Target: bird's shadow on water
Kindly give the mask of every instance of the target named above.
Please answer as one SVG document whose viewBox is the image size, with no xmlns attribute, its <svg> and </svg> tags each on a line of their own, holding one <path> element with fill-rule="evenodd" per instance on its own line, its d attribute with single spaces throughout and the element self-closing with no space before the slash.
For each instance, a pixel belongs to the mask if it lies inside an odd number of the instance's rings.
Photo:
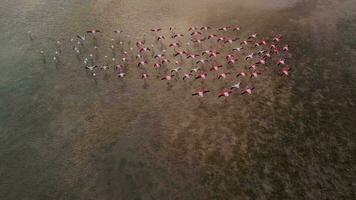
<svg viewBox="0 0 356 200">
<path fill-rule="evenodd" d="M 142 86 L 143 89 L 147 89 L 150 85 L 146 82 L 148 81 L 144 81 L 143 85 Z"/>
<path fill-rule="evenodd" d="M 59 59 L 58 57 L 54 64 L 55 65 L 55 69 L 58 70 L 60 65 L 61 65 L 61 61 Z"/>
<path fill-rule="evenodd" d="M 167 91 L 171 91 L 173 87 L 173 85 L 169 83 L 167 83 L 166 91 L 167 89 Z"/>
<path fill-rule="evenodd" d="M 121 90 L 125 90 L 127 88 L 127 84 L 125 80 L 121 79 L 119 79 L 118 82 L 119 83 L 118 86 Z"/>
<path fill-rule="evenodd" d="M 80 55 L 76 53 L 76 57 L 79 63 L 83 62 L 81 60 L 81 59 Z"/>
</svg>

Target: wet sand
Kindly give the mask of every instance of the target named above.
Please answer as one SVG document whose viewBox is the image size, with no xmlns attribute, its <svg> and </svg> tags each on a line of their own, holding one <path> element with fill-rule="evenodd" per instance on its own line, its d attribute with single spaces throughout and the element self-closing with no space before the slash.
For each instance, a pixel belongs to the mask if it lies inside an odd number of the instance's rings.
<svg viewBox="0 0 356 200">
<path fill-rule="evenodd" d="M 89 1 L 69 0 L 52 2 L 40 0 L 6 0 L 0 3 L 0 45 L 1 74 L 0 82 L 0 199 L 347 199 L 355 199 L 355 124 L 356 74 L 355 66 L 356 4 L 352 0 L 336 1 L 300 1 L 226 0 L 175 1 L 163 0 Z M 67 53 L 62 54 L 62 64 L 57 66 L 50 62 L 43 63 L 39 52 L 42 48 L 52 56 L 56 40 L 67 40 L 78 33 L 94 27 L 104 30 L 97 43 L 104 47 L 113 29 L 121 28 L 133 35 L 142 36 L 142 31 L 159 26 L 168 27 L 174 24 L 179 30 L 194 25 L 220 26 L 220 24 L 239 24 L 246 30 L 245 35 L 254 30 L 264 35 L 283 34 L 291 48 L 292 76 L 288 79 L 275 79 L 269 76 L 258 83 L 258 92 L 247 98 L 237 97 L 226 103 L 212 100 L 202 105 L 186 93 L 188 88 L 178 84 L 169 91 L 163 86 L 154 82 L 146 89 L 133 77 L 124 85 L 118 84 L 115 76 L 99 76 L 95 83 L 75 58 Z M 28 30 L 33 38 L 29 39 Z"/>
</svg>

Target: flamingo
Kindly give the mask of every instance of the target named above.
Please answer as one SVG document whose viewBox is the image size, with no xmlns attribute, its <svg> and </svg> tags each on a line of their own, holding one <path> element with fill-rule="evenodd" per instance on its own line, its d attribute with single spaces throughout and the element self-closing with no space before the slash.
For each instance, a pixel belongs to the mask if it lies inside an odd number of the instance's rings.
<svg viewBox="0 0 356 200">
<path fill-rule="evenodd" d="M 168 63 L 170 63 L 170 60 L 166 59 L 162 59 L 161 64 Z"/>
<path fill-rule="evenodd" d="M 176 34 L 174 35 L 170 38 L 174 38 L 172 39 L 179 37 L 184 37 L 184 35 L 182 34 Z"/>
<path fill-rule="evenodd" d="M 248 40 L 251 39 L 256 39 L 257 37 L 257 33 L 253 33 L 255 34 L 251 34 L 248 38 Z"/>
<path fill-rule="evenodd" d="M 195 58 L 200 56 L 201 55 L 194 54 L 190 54 L 187 56 L 187 60 L 189 58 Z"/>
<path fill-rule="evenodd" d="M 149 63 L 146 61 L 140 61 L 137 65 L 138 67 L 142 65 L 143 67 L 146 63 L 147 64 Z"/>
<path fill-rule="evenodd" d="M 126 76 L 126 73 L 120 72 L 122 73 L 118 73 L 117 76 L 120 78 L 122 78 Z"/>
<path fill-rule="evenodd" d="M 201 35 L 202 33 L 198 31 L 195 31 L 190 34 L 192 36 Z"/>
<path fill-rule="evenodd" d="M 259 44 L 262 45 L 266 45 L 268 41 L 266 40 L 261 40 Z"/>
<path fill-rule="evenodd" d="M 278 61 L 278 66 L 281 65 L 286 65 L 286 60 L 284 59 L 282 59 Z"/>
<path fill-rule="evenodd" d="M 228 31 L 229 28 L 230 30 L 230 26 L 226 26 L 221 28 L 217 29 L 220 31 Z"/>
<path fill-rule="evenodd" d="M 142 73 L 141 78 L 142 79 L 148 79 L 149 75 L 146 73 Z"/>
<path fill-rule="evenodd" d="M 78 38 L 83 41 L 85 41 L 86 40 L 85 35 L 82 36 L 78 34 L 77 37 Z"/>
<path fill-rule="evenodd" d="M 229 54 L 225 57 L 227 60 L 234 59 L 234 55 L 230 54 Z"/>
<path fill-rule="evenodd" d="M 158 54 L 153 57 L 155 58 L 158 59 L 156 58 L 160 59 L 164 57 L 166 55 L 164 54 Z"/>
<path fill-rule="evenodd" d="M 224 66 L 221 65 L 213 65 L 210 69 L 209 71 L 214 71 L 212 70 L 217 71 L 220 70 L 218 69 Z"/>
<path fill-rule="evenodd" d="M 123 66 L 119 64 L 115 66 L 115 70 L 120 70 L 124 67 Z"/>
<path fill-rule="evenodd" d="M 250 41 L 245 40 L 241 42 L 240 45 L 247 45 Z"/>
<path fill-rule="evenodd" d="M 284 76 L 282 75 L 288 76 L 289 75 L 289 71 L 292 70 L 288 67 L 283 67 L 281 71 L 281 74 L 279 75 Z"/>
<path fill-rule="evenodd" d="M 209 54 L 213 52 L 212 50 L 206 50 L 202 52 L 202 55 L 207 54 Z"/>
<path fill-rule="evenodd" d="M 265 65 L 266 63 L 267 62 L 263 59 L 260 60 L 254 64 L 258 65 L 260 64 Z"/>
<path fill-rule="evenodd" d="M 150 51 L 150 48 L 148 48 L 144 47 L 146 48 L 141 48 L 139 51 L 140 53 L 144 51 L 145 52 Z"/>
<path fill-rule="evenodd" d="M 208 62 L 208 60 L 202 59 L 200 60 L 199 60 L 195 63 L 198 64 L 200 63 L 203 64 L 205 63 Z"/>
<path fill-rule="evenodd" d="M 247 55 L 245 59 L 245 60 L 252 59 L 254 57 L 254 53 L 250 53 L 252 54 Z"/>
<path fill-rule="evenodd" d="M 207 73 L 203 73 L 198 75 L 194 78 L 196 79 L 200 79 L 205 80 L 207 77 Z"/>
<path fill-rule="evenodd" d="M 229 59 L 227 63 L 231 65 L 232 63 L 232 65 L 236 63 L 238 60 L 239 59 L 230 59 L 230 61 Z"/>
<path fill-rule="evenodd" d="M 74 47 L 73 50 L 78 54 L 80 54 L 80 50 L 76 47 Z M 41 55 L 42 54 L 45 52 L 41 51 Z"/>
<path fill-rule="evenodd" d="M 257 68 L 256 64 L 254 64 L 250 66 L 249 69 L 253 68 L 251 69 L 255 70 L 257 69 Z"/>
<path fill-rule="evenodd" d="M 183 80 L 190 79 L 192 75 L 191 73 L 187 73 L 183 75 Z"/>
<path fill-rule="evenodd" d="M 244 47 L 237 47 L 232 49 L 234 51 L 240 52 L 243 48 Z"/>
<path fill-rule="evenodd" d="M 139 54 L 137 54 L 136 57 L 136 59 L 141 59 L 143 57 Z"/>
<path fill-rule="evenodd" d="M 271 54 L 270 53 L 266 53 L 263 57 L 263 59 L 266 59 L 271 58 Z"/>
<path fill-rule="evenodd" d="M 289 51 L 289 45 L 285 45 L 283 48 L 283 51 Z"/>
<path fill-rule="evenodd" d="M 257 53 L 258 55 L 262 55 L 267 52 L 266 50 L 262 50 Z"/>
<path fill-rule="evenodd" d="M 164 40 L 166 38 L 163 36 L 158 36 L 157 39 L 157 41 Z"/>
<path fill-rule="evenodd" d="M 238 40 L 238 38 L 234 38 L 236 39 L 231 39 L 227 40 L 224 42 L 225 44 L 228 43 L 230 44 Z"/>
<path fill-rule="evenodd" d="M 237 26 L 232 29 L 234 31 L 240 31 L 240 26 Z"/>
<path fill-rule="evenodd" d="M 160 68 L 161 66 L 161 64 L 159 63 L 155 63 L 154 66 L 154 68 Z"/>
<path fill-rule="evenodd" d="M 197 30 L 197 27 L 191 27 L 187 30 L 189 31 L 193 31 Z"/>
<path fill-rule="evenodd" d="M 201 89 L 192 94 L 192 96 L 204 97 L 205 93 L 211 92 L 210 91 L 205 89 Z"/>
<path fill-rule="evenodd" d="M 97 33 L 101 32 L 101 31 L 97 29 L 92 29 L 94 30 L 89 30 L 86 32 L 94 35 Z"/>
<path fill-rule="evenodd" d="M 216 56 L 220 54 L 220 52 L 211 52 L 209 56 L 210 57 L 218 57 Z"/>
<path fill-rule="evenodd" d="M 217 40 L 217 42 L 224 42 L 225 40 L 225 38 L 223 37 L 219 37 Z"/>
<path fill-rule="evenodd" d="M 199 67 L 195 67 L 197 68 L 192 68 L 190 71 L 192 74 L 193 72 L 196 73 L 201 70 L 200 69 Z"/>
<path fill-rule="evenodd" d="M 260 43 L 256 42 L 254 46 L 255 47 L 259 47 L 260 45 Z"/>
<path fill-rule="evenodd" d="M 172 43 L 168 46 L 171 47 L 180 47 L 180 44 L 178 43 Z"/>
<path fill-rule="evenodd" d="M 104 65 L 99 68 L 102 70 L 108 70 L 109 68 L 109 66 L 105 65 Z"/>
<path fill-rule="evenodd" d="M 237 77 L 242 76 L 246 76 L 247 74 L 245 72 L 241 71 L 242 72 L 238 72 L 236 76 Z"/>
<path fill-rule="evenodd" d="M 193 42 L 201 44 L 199 43 L 201 43 L 206 40 L 205 36 L 204 38 L 195 40 L 193 40 Z"/>
<path fill-rule="evenodd" d="M 252 72 L 250 76 L 250 78 L 257 78 L 259 74 L 260 76 L 261 72 L 255 71 L 256 72 Z"/>
<path fill-rule="evenodd" d="M 229 72 L 224 72 L 218 75 L 218 79 L 222 79 L 221 78 L 225 79 L 228 77 L 226 76 L 232 73 Z"/>
<path fill-rule="evenodd" d="M 253 90 L 254 90 L 254 87 L 247 87 L 242 93 L 241 91 L 241 95 L 247 94 L 251 95 Z"/>
<path fill-rule="evenodd" d="M 119 29 L 115 29 L 117 30 L 114 30 L 114 32 L 119 34 L 123 32 L 123 31 Z"/>
<path fill-rule="evenodd" d="M 274 44 L 271 44 L 270 49 L 276 49 L 278 47 Z"/>
<path fill-rule="evenodd" d="M 280 42 L 283 37 L 278 35 L 274 37 L 273 40 L 274 41 L 278 43 L 279 42 Z"/>
<path fill-rule="evenodd" d="M 99 66 L 93 65 L 95 66 L 86 66 L 85 68 L 89 69 L 89 71 L 93 71 L 94 69 L 98 67 Z"/>
<path fill-rule="evenodd" d="M 239 89 L 240 88 L 240 84 L 242 83 L 239 82 L 237 83 L 232 85 L 230 89 L 232 90 L 235 89 Z"/>
<path fill-rule="evenodd" d="M 278 55 L 280 52 L 281 51 L 277 48 L 274 48 L 272 52 L 273 53 Z"/>
<path fill-rule="evenodd" d="M 205 30 L 205 31 L 212 28 L 208 27 L 210 26 L 204 26 L 199 29 L 201 30 Z"/>
<path fill-rule="evenodd" d="M 156 33 L 161 31 L 163 29 L 159 28 L 154 28 L 156 29 L 151 29 L 152 32 L 156 32 Z"/>
<path fill-rule="evenodd" d="M 174 54 L 175 58 L 176 56 L 186 54 L 186 52 L 184 51 L 180 51 Z"/>
<path fill-rule="evenodd" d="M 136 46 L 139 47 L 144 45 L 145 43 L 145 41 L 138 41 L 137 43 L 136 41 Z"/>
<path fill-rule="evenodd" d="M 161 80 L 165 80 L 169 81 L 172 80 L 175 75 L 173 73 L 172 75 L 168 75 L 162 78 L 161 79 Z"/>
<path fill-rule="evenodd" d="M 208 37 L 208 39 L 211 39 L 216 37 L 218 36 L 214 34 L 210 34 Z"/>
<path fill-rule="evenodd" d="M 182 68 L 178 67 L 171 70 L 171 73 L 175 72 L 173 73 L 178 73 L 181 69 Z"/>
<path fill-rule="evenodd" d="M 226 90 L 225 90 L 219 93 L 218 98 L 223 97 L 228 97 L 232 94 L 232 90 L 230 89 Z"/>
</svg>

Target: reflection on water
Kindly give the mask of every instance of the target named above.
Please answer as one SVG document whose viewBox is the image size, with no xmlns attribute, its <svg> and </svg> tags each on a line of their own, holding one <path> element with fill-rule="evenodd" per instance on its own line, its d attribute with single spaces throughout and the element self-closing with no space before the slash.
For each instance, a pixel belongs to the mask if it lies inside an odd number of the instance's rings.
<svg viewBox="0 0 356 200">
<path fill-rule="evenodd" d="M 355 62 L 355 17 L 352 11 L 356 6 L 353 1 L 332 2 L 302 1 L 273 1 L 266 4 L 264 0 L 244 1 L 223 0 L 218 3 L 212 0 L 190 1 L 160 1 L 156 4 L 146 0 L 118 1 L 88 1 L 70 0 L 49 2 L 37 0 L 29 1 L 5 1 L 0 3 L 1 43 L 0 106 L 0 199 L 351 199 L 355 198 L 354 187 L 355 162 L 352 156 L 355 148 L 354 124 L 355 114 L 355 69 L 351 67 Z M 61 64 L 56 67 L 49 59 L 53 56 L 57 40 L 63 41 L 89 28 L 97 27 L 104 30 L 110 30 L 122 27 L 128 34 L 142 36 L 142 31 L 153 27 L 174 25 L 182 29 L 192 24 L 210 24 L 215 27 L 224 24 L 239 24 L 247 30 L 255 30 L 264 35 L 272 35 L 277 32 L 282 33 L 293 50 L 292 58 L 293 74 L 289 80 L 274 80 L 268 79 L 259 85 L 261 91 L 247 98 L 236 98 L 226 104 L 214 100 L 201 105 L 189 96 L 184 85 L 175 86 L 168 93 L 161 84 L 151 83 L 147 89 L 142 88 L 142 83 L 133 78 L 121 85 L 114 76 L 98 76 L 95 83 L 71 53 L 63 51 Z M 98 40 L 98 46 L 108 45 L 105 39 L 113 36 L 105 32 Z M 41 58 L 40 50 L 44 50 L 48 59 L 45 64 Z M 29 29 L 34 40 L 29 39 Z M 62 48 L 72 48 L 68 45 Z"/>
</svg>

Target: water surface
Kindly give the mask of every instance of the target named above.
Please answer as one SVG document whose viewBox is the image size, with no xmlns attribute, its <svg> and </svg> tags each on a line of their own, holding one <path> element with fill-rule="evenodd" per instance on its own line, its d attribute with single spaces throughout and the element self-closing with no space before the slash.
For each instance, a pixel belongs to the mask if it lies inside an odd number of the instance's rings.
<svg viewBox="0 0 356 200">
<path fill-rule="evenodd" d="M 226 0 L 173 1 L 169 0 L 120 0 L 84 1 L 74 0 L 53 1 L 35 0 L 5 0 L 0 3 L 0 61 L 0 199 L 222 199 L 355 199 L 355 102 L 356 96 L 355 71 L 356 27 L 355 2 L 351 0 L 338 1 Z M 95 82 L 83 68 L 81 63 L 67 51 L 61 55 L 61 64 L 57 65 L 50 61 L 58 39 L 64 43 L 63 48 L 69 49 L 68 40 L 83 31 L 95 27 L 106 31 L 98 39 L 98 46 L 105 47 L 113 29 L 122 28 L 129 34 L 142 37 L 144 31 L 157 26 L 168 27 L 174 24 L 179 30 L 194 25 L 219 26 L 223 24 L 239 24 L 246 30 L 243 34 L 255 31 L 264 35 L 283 34 L 291 49 L 292 75 L 287 79 L 278 79 L 268 76 L 256 84 L 259 89 L 255 94 L 246 98 L 235 97 L 227 103 L 212 99 L 202 105 L 190 96 L 190 87 L 178 83 L 169 92 L 164 85 L 152 81 L 148 88 L 143 88 L 143 83 L 131 76 L 125 84 L 119 84 L 114 76 L 98 76 Z M 40 50 L 46 51 L 46 64 L 41 57 Z M 28 30 L 34 39 L 30 40 Z"/>
</svg>

